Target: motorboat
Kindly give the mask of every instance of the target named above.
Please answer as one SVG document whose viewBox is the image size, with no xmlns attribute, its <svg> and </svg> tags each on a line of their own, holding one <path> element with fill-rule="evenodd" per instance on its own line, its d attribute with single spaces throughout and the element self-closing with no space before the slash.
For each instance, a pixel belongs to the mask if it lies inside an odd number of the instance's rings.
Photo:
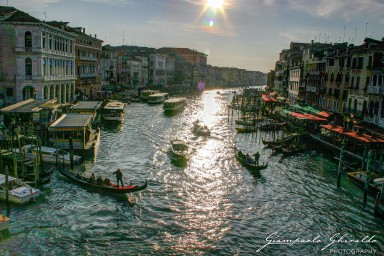
<svg viewBox="0 0 384 256">
<path fill-rule="evenodd" d="M 8 201 L 13 203 L 20 204 L 25 204 L 29 202 L 34 201 L 40 196 L 41 192 L 40 190 L 32 187 L 26 184 L 20 180 L 16 178 L 9 176 L 8 177 Z M 6 179 L 5 175 L 1 174 L 0 175 L 0 199 L 4 201 L 6 200 Z"/>
<path fill-rule="evenodd" d="M 9 218 L 5 216 L 0 214 L 0 231 L 3 231 L 9 229 L 10 223 L 11 222 L 10 218 Z"/>
<path fill-rule="evenodd" d="M 197 135 L 205 136 L 209 136 L 210 135 L 210 131 L 208 127 L 203 123 L 198 120 L 197 119 L 194 123 L 193 121 L 193 132 Z"/>
<path fill-rule="evenodd" d="M 171 146 L 172 157 L 176 159 L 185 160 L 187 160 L 190 156 L 190 151 L 188 146 L 186 142 L 182 140 L 176 139 L 175 140 L 171 140 L 170 144 Z"/>
</svg>

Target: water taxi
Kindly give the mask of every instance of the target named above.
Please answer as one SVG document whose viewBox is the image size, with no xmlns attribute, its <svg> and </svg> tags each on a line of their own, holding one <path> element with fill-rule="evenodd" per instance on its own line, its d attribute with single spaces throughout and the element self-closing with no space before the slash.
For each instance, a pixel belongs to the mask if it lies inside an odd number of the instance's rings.
<svg viewBox="0 0 384 256">
<path fill-rule="evenodd" d="M 190 156 L 190 150 L 186 142 L 182 140 L 175 139 L 170 141 L 171 148 L 172 158 L 182 160 L 187 160 Z"/>
<path fill-rule="evenodd" d="M 42 161 L 48 163 L 56 163 L 57 160 L 61 165 L 63 163 L 67 165 L 71 164 L 70 163 L 70 153 L 60 149 L 54 149 L 56 148 L 41 146 L 39 149 L 37 145 L 31 144 L 27 144 L 22 147 L 22 151 L 26 152 L 25 153 L 25 157 L 28 159 L 35 159 L 39 153 L 40 150 L 42 157 Z M 74 164 L 75 163 L 79 163 L 81 159 L 81 157 L 76 155 L 73 155 Z M 19 149 L 15 149 L 15 153 L 19 153 Z"/>
<path fill-rule="evenodd" d="M 158 93 L 150 95 L 148 97 L 148 103 L 151 104 L 159 104 L 164 102 L 164 101 L 168 99 L 168 93 Z"/>
<path fill-rule="evenodd" d="M 142 101 L 147 101 L 149 96 L 160 92 L 157 90 L 145 90 L 141 92 L 141 97 L 140 97 Z"/>
<path fill-rule="evenodd" d="M 121 102 L 117 101 L 110 101 L 104 107 L 102 116 L 104 120 L 109 121 L 114 121 L 123 122 L 125 114 L 124 111 L 125 104 Z"/>
<path fill-rule="evenodd" d="M 8 201 L 13 203 L 20 204 L 25 204 L 31 201 L 34 201 L 40 196 L 41 192 L 40 190 L 32 187 L 24 183 L 20 180 L 16 178 L 9 176 L 8 177 Z M 0 175 L 0 200 L 5 200 L 6 198 L 6 194 L 5 187 L 6 189 L 5 179 L 5 175 L 1 174 Z"/>
<path fill-rule="evenodd" d="M 182 109 L 186 106 L 186 98 L 181 97 L 179 98 L 171 98 L 163 102 L 163 108 L 165 112 L 175 112 Z"/>
</svg>

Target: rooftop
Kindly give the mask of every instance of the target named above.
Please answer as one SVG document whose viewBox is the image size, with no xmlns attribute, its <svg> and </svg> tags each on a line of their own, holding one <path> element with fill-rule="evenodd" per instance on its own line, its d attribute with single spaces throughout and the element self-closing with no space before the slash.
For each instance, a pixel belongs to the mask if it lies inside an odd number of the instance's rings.
<svg viewBox="0 0 384 256">
<path fill-rule="evenodd" d="M 0 109 L 0 112 L 5 113 L 33 113 L 38 112 L 44 108 L 55 108 L 57 105 L 57 101 L 56 99 L 48 100 L 41 100 L 29 99 L 24 101 L 8 106 L 4 108 Z"/>
<path fill-rule="evenodd" d="M 97 110 L 101 107 L 102 103 L 102 101 L 81 101 L 79 102 L 70 109 L 75 110 L 92 110 L 96 111 Z"/>
<path fill-rule="evenodd" d="M 63 114 L 60 118 L 55 121 L 49 128 L 53 131 L 67 128 L 71 128 L 75 130 L 81 130 L 89 124 L 92 118 L 92 115 L 84 114 Z"/>
</svg>

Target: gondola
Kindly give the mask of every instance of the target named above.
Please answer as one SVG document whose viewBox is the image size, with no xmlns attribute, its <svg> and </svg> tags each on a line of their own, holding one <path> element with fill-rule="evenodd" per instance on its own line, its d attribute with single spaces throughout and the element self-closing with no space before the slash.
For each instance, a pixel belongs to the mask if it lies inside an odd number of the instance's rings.
<svg viewBox="0 0 384 256">
<path fill-rule="evenodd" d="M 248 127 L 238 127 L 234 128 L 236 129 L 238 133 L 249 133 L 258 131 L 256 129 L 256 127 L 252 126 L 253 127 L 246 126 Z"/>
<path fill-rule="evenodd" d="M 365 180 L 367 179 L 367 175 L 365 171 L 359 171 L 355 172 L 349 172 L 347 173 L 348 177 L 352 182 L 358 186 L 363 189 L 365 188 Z M 383 185 L 384 179 L 384 178 L 380 178 L 380 177 L 373 173 L 372 174 L 372 179 L 369 183 L 368 190 L 369 193 L 375 195 L 379 192 L 380 192 Z"/>
<path fill-rule="evenodd" d="M 237 158 L 241 164 L 241 165 L 245 166 L 248 170 L 255 171 L 263 170 L 263 169 L 267 168 L 268 164 L 268 163 L 261 165 L 256 165 L 255 161 L 252 159 L 248 158 L 243 154 L 242 154 L 240 150 L 237 150 L 236 155 Z"/>
<path fill-rule="evenodd" d="M 128 193 L 135 192 L 146 189 L 147 187 L 147 182 L 146 180 L 145 184 L 140 186 L 136 185 L 131 185 L 122 187 L 118 187 L 116 184 L 112 183 L 111 182 L 109 186 L 105 185 L 101 185 L 93 183 L 90 183 L 86 177 L 79 176 L 75 176 L 75 174 L 70 172 L 67 170 L 62 168 L 58 168 L 59 172 L 68 178 L 83 186 L 88 188 L 93 189 L 100 191 L 114 193 Z"/>
</svg>

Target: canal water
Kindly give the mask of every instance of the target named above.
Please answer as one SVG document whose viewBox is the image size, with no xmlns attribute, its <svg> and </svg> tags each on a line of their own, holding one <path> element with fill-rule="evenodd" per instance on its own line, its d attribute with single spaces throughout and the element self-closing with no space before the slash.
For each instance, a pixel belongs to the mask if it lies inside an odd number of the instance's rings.
<svg viewBox="0 0 384 256">
<path fill-rule="evenodd" d="M 0 241 L 0 255 L 227 255 L 334 255 L 330 249 L 383 250 L 383 221 L 373 216 L 373 199 L 369 198 L 368 207 L 362 207 L 363 193 L 343 175 L 340 189 L 336 188 L 336 166 L 323 151 L 311 151 L 285 158 L 280 155 L 272 155 L 271 151 L 263 146 L 261 138 L 271 139 L 269 133 L 237 134 L 232 118 L 228 119 L 226 106 L 232 97 L 232 92 L 211 90 L 188 98 L 186 109 L 172 117 L 164 115 L 161 105 L 131 104 L 125 109 L 126 119 L 121 126 L 106 125 L 102 128 L 100 145 L 96 159 L 86 163 L 86 172 L 113 178 L 112 172 L 119 168 L 123 171 L 124 181 L 141 182 L 148 180 L 148 188 L 144 191 L 131 194 L 126 197 L 117 197 L 93 192 L 78 186 L 55 171 L 52 182 L 43 189 L 44 194 L 37 202 L 23 206 L 10 205 L 12 223 L 9 236 Z M 269 162 L 268 168 L 261 171 L 261 175 L 253 176 L 236 161 L 235 146 L 247 153 L 261 152 L 260 162 Z M 169 141 L 176 138 L 185 139 L 193 150 L 193 156 L 185 166 L 175 166 L 170 160 Z M 194 136 L 191 130 L 192 124 L 197 118 L 211 128 L 211 136 L 206 138 Z M 371 243 L 355 241 L 348 243 L 335 243 L 323 250 L 330 242 L 331 237 L 338 234 L 345 235 L 345 240 L 360 240 L 367 236 L 375 236 Z M 276 245 L 271 244 L 258 251 L 266 242 L 266 238 L 275 232 L 274 240 L 293 240 L 300 238 L 301 243 Z M 5 206 L 1 204 L 0 212 L 5 213 Z"/>
</svg>

